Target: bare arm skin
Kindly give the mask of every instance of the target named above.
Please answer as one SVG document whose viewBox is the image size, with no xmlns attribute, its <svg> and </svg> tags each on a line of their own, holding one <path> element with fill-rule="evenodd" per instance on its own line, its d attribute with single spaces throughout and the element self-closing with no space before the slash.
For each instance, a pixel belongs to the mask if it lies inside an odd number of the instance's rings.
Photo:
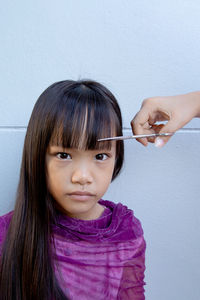
<svg viewBox="0 0 200 300">
<path fill-rule="evenodd" d="M 142 134 L 161 133 L 168 132 L 172 133 L 176 131 L 184 126 L 191 120 L 195 117 L 200 117 L 200 91 L 175 96 L 159 97 L 154 97 L 145 99 L 142 104 L 140 111 L 136 115 L 131 122 L 133 134 Z M 138 139 L 139 142 L 145 146 L 147 146 L 149 142 L 154 142 L 160 147 L 167 143 L 170 138 L 168 135 L 168 137 L 143 139 Z M 161 122 L 166 121 L 168 122 L 165 124 L 156 125 L 156 122 Z"/>
</svg>

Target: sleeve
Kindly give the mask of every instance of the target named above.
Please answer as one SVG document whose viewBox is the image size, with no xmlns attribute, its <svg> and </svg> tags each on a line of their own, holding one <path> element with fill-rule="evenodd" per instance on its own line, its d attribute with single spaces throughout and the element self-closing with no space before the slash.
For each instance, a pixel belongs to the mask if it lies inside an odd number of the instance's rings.
<svg viewBox="0 0 200 300">
<path fill-rule="evenodd" d="M 145 254 L 146 244 L 143 235 L 137 239 L 138 240 L 133 243 L 137 242 L 137 250 L 135 250 L 135 244 L 133 248 L 133 253 L 132 257 L 129 256 L 127 260 L 124 263 L 122 275 L 119 289 L 118 293 L 117 300 L 144 300 L 145 298 L 144 292 L 145 292 L 144 288 L 145 282 L 144 282 L 145 260 Z"/>
</svg>

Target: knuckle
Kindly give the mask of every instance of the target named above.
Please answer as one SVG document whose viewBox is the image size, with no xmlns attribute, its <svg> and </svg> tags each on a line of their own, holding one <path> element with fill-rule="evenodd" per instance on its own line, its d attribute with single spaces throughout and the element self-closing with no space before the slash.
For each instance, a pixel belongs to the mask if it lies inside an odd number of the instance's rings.
<svg viewBox="0 0 200 300">
<path fill-rule="evenodd" d="M 155 97 L 149 97 L 151 98 L 147 98 L 143 100 L 142 105 L 143 107 L 144 105 L 147 106 L 152 105 L 153 101 L 154 103 L 156 99 Z"/>
</svg>

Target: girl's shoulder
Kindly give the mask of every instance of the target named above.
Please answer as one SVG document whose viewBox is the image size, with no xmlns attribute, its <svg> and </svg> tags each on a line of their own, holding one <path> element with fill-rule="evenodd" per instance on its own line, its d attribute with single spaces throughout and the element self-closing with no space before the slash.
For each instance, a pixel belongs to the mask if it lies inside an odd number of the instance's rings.
<svg viewBox="0 0 200 300">
<path fill-rule="evenodd" d="M 115 230 L 113 231 L 119 235 L 117 236 L 121 236 L 121 239 L 129 240 L 130 239 L 136 239 L 139 237 L 143 236 L 143 231 L 142 226 L 140 221 L 136 216 L 135 218 L 134 211 L 130 209 L 125 205 L 121 203 L 115 203 L 111 201 L 105 200 L 101 200 L 99 203 L 105 206 L 111 210 L 111 214 L 112 214 L 111 220 L 109 228 L 111 228 Z"/>
<path fill-rule="evenodd" d="M 0 216 L 0 245 L 1 245 L 6 235 L 9 225 L 13 215 L 13 211 L 10 212 L 2 216 Z"/>
<path fill-rule="evenodd" d="M 9 225 L 13 215 L 13 211 L 8 212 L 7 214 L 0 216 L 0 226 L 4 226 L 8 224 Z"/>
</svg>

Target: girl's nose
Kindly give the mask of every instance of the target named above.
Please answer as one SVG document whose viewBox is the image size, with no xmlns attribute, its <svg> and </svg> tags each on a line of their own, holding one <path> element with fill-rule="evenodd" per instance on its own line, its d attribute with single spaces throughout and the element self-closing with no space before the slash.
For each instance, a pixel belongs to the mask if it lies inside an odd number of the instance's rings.
<svg viewBox="0 0 200 300">
<path fill-rule="evenodd" d="M 78 183 L 82 185 L 83 185 L 87 184 L 92 183 L 92 178 L 91 174 L 88 169 L 84 168 L 78 168 L 75 170 L 74 171 L 72 175 L 72 178 L 71 179 L 72 183 Z"/>
</svg>

